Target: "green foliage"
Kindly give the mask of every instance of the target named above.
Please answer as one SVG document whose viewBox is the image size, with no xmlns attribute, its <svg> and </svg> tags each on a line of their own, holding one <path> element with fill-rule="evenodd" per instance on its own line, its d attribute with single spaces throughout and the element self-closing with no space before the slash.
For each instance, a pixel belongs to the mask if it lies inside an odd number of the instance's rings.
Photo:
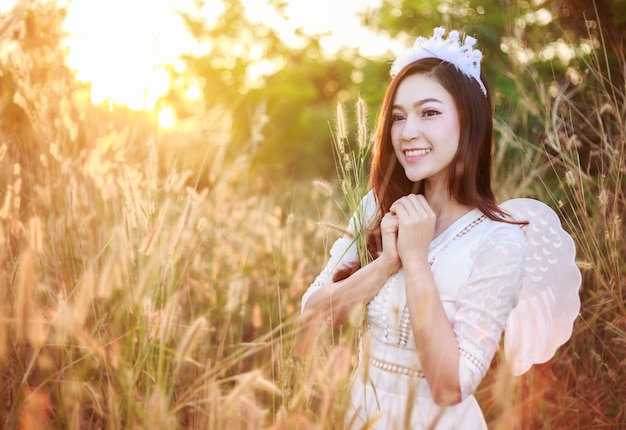
<svg viewBox="0 0 626 430">
<path fill-rule="evenodd" d="M 204 87 L 204 99 L 207 109 L 227 106 L 232 117 L 231 142 L 228 157 L 232 157 L 239 151 L 242 144 L 251 138 L 248 128 L 240 126 L 251 120 L 259 105 L 265 106 L 268 119 L 263 130 L 263 144 L 256 149 L 254 164 L 260 175 L 275 181 L 282 177 L 312 176 L 332 172 L 332 164 L 328 162 L 331 154 L 330 136 L 325 132 L 328 121 L 332 119 L 332 112 L 327 108 L 348 91 L 354 91 L 351 76 L 354 66 L 352 57 L 345 60 L 325 58 L 322 54 L 317 39 L 302 35 L 303 46 L 296 48 L 289 47 L 278 37 L 275 31 L 261 23 L 249 21 L 243 12 L 242 4 L 237 0 L 225 2 L 225 9 L 215 25 L 209 26 L 198 20 L 191 14 L 185 16 L 188 26 L 199 40 L 209 42 L 210 47 L 206 54 L 186 59 L 189 72 L 200 78 Z M 249 70 L 261 61 L 273 63 L 277 71 L 251 82 Z M 169 96 L 170 101 L 175 99 L 174 93 Z M 178 103 L 180 111 L 185 107 Z"/>
</svg>

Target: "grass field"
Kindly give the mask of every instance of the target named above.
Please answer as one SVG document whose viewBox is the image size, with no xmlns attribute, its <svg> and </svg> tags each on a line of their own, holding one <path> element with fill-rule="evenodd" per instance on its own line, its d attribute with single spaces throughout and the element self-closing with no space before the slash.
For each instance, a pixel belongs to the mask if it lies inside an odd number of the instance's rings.
<svg viewBox="0 0 626 430">
<path fill-rule="evenodd" d="M 340 427 L 346 407 L 345 385 L 355 361 L 354 347 L 357 322 L 337 331 L 298 324 L 300 298 L 325 261 L 327 248 L 340 233 L 328 226 L 346 224 L 341 187 L 322 182 L 269 189 L 250 173 L 250 153 L 224 163 L 218 156 L 228 137 L 215 132 L 206 144 L 209 185 L 196 187 L 197 173 L 175 164 L 171 153 L 141 128 L 130 123 L 122 132 L 89 128 L 82 151 L 67 150 L 65 129 L 47 122 L 51 101 L 37 95 L 24 98 L 35 126 L 30 138 L 19 142 L 7 138 L 0 148 L 0 422 L 5 429 L 228 428 L 321 429 Z M 623 89 L 607 79 L 601 62 L 589 64 L 590 83 L 583 94 L 538 87 L 537 92 L 525 93 L 518 111 L 512 112 L 510 124 L 532 116 L 543 126 L 543 140 L 530 142 L 512 133 L 507 121 L 498 124 L 495 173 L 498 197 L 535 196 L 554 208 L 575 240 L 583 278 L 581 314 L 574 326 L 573 338 L 549 361 L 514 379 L 496 361 L 477 394 L 492 428 L 597 429 L 626 427 L 626 330 L 624 218 L 626 214 L 626 104 Z"/>
</svg>

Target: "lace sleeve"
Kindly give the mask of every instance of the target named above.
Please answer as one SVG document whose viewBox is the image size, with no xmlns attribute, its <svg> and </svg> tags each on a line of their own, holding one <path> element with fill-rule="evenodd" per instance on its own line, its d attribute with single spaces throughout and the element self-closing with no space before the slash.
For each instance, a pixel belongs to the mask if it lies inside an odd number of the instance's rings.
<svg viewBox="0 0 626 430">
<path fill-rule="evenodd" d="M 361 225 L 368 225 L 372 220 L 376 211 L 376 206 L 374 196 L 371 190 L 361 201 L 360 205 L 355 214 L 351 218 L 347 228 L 347 234 L 335 241 L 330 251 L 330 257 L 322 271 L 315 279 L 311 285 L 303 295 L 301 303 L 301 312 L 303 312 L 307 300 L 313 293 L 323 287 L 329 286 L 332 282 L 332 278 L 334 273 L 338 268 L 346 266 L 354 262 L 359 258 L 358 256 L 354 233 L 356 228 L 362 228 Z M 362 221 L 359 220 L 359 214 L 362 214 Z"/>
<path fill-rule="evenodd" d="M 521 289 L 526 255 L 526 248 L 522 232 L 517 226 L 503 223 L 496 223 L 485 235 L 476 252 L 473 267 L 468 281 L 460 290 L 458 301 L 458 309 L 454 316 L 452 325 L 458 342 L 460 352 L 459 377 L 462 399 L 473 393 L 485 375 L 496 351 L 509 314 L 517 303 Z"/>
</svg>

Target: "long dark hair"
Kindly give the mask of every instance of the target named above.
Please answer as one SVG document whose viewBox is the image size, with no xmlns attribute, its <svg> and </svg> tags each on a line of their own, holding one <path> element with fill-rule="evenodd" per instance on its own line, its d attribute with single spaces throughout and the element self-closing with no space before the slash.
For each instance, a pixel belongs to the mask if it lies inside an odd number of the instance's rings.
<svg viewBox="0 0 626 430">
<path fill-rule="evenodd" d="M 401 70 L 394 78 L 387 89 L 378 118 L 376 137 L 370 172 L 370 186 L 374 193 L 379 209 L 379 215 L 367 229 L 366 233 L 368 253 L 374 259 L 382 249 L 380 226 L 382 217 L 396 200 L 411 193 L 423 192 L 423 183 L 413 182 L 408 179 L 396 156 L 391 142 L 392 108 L 398 87 L 406 77 L 417 74 L 424 74 L 434 79 L 447 90 L 455 102 L 460 122 L 460 139 L 457 151 L 449 167 L 449 193 L 462 204 L 476 207 L 487 217 L 496 221 L 517 223 L 506 219 L 507 214 L 498 207 L 491 186 L 491 156 L 493 137 L 493 122 L 491 100 L 488 87 L 482 75 L 481 78 L 487 91 L 486 96 L 477 82 L 458 71 L 453 64 L 434 58 L 427 58 L 413 62 Z M 338 268 L 333 277 L 334 281 L 345 279 L 361 267 L 357 261 L 353 266 Z"/>
</svg>

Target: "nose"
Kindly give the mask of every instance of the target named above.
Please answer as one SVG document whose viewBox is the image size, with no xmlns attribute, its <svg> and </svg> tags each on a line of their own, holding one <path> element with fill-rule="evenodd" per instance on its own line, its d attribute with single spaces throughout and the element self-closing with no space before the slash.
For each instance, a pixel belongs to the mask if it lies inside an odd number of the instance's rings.
<svg viewBox="0 0 626 430">
<path fill-rule="evenodd" d="M 420 132 L 419 120 L 413 116 L 409 116 L 405 120 L 401 135 L 402 140 L 408 142 L 419 139 L 421 133 Z"/>
</svg>

